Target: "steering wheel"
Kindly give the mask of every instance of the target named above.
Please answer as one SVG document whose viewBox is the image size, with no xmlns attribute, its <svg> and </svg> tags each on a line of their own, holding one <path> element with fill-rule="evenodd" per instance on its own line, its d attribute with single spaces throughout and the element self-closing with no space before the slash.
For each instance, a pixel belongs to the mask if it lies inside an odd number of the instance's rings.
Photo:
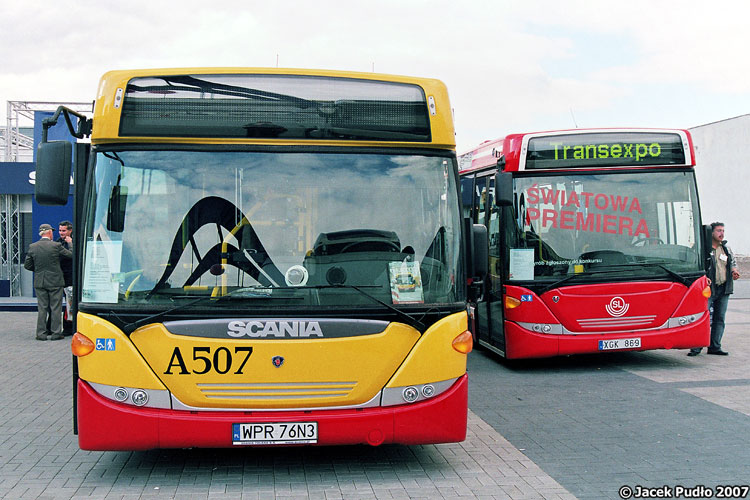
<svg viewBox="0 0 750 500">
<path fill-rule="evenodd" d="M 401 252 L 400 247 L 396 244 L 390 241 L 357 241 L 359 242 L 354 242 L 347 245 L 342 248 L 339 253 L 344 253 L 352 251 L 351 249 L 357 247 L 366 245 L 372 248 L 377 248 L 380 246 L 384 246 L 389 247 L 387 251 Z M 377 250 L 359 250 L 362 251 L 379 251 Z"/>
<path fill-rule="evenodd" d="M 648 244 L 650 245 L 659 244 L 665 244 L 664 241 L 657 237 L 648 237 L 650 238 L 645 238 L 637 241 L 633 243 L 633 246 L 644 246 Z"/>
</svg>

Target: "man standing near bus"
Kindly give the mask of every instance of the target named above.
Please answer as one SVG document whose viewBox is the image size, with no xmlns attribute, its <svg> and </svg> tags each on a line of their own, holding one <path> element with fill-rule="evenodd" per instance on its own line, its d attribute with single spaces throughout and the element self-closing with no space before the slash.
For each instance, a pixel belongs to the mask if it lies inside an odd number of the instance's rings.
<svg viewBox="0 0 750 500">
<path fill-rule="evenodd" d="M 729 295 L 733 294 L 733 280 L 739 279 L 740 275 L 736 266 L 736 260 L 724 237 L 724 223 L 715 222 L 711 224 L 712 234 L 712 244 L 711 259 L 708 273 L 711 289 L 711 295 L 707 302 L 711 320 L 711 338 L 707 353 L 718 355 L 728 355 L 728 352 L 721 349 L 721 342 L 725 326 L 725 316 L 728 305 Z M 693 348 L 687 356 L 696 356 L 701 352 L 701 348 Z"/>
<path fill-rule="evenodd" d="M 72 321 L 70 321 L 72 313 L 72 259 L 64 259 L 60 261 L 60 266 L 64 277 L 65 285 L 63 289 L 67 311 L 67 315 L 68 321 L 63 321 L 63 335 L 72 335 Z M 58 230 L 60 236 L 56 241 L 60 242 L 64 247 L 72 252 L 73 248 L 72 239 L 73 226 L 70 221 L 64 220 L 59 223 Z"/>
<path fill-rule="evenodd" d="M 61 259 L 72 259 L 72 252 L 53 239 L 53 228 L 48 224 L 42 224 L 39 229 L 40 240 L 30 245 L 24 263 L 26 269 L 34 272 L 34 286 L 37 297 L 38 316 L 37 320 L 36 339 L 41 341 L 62 339 L 62 312 L 61 308 L 64 283 L 64 277 L 60 265 Z"/>
</svg>

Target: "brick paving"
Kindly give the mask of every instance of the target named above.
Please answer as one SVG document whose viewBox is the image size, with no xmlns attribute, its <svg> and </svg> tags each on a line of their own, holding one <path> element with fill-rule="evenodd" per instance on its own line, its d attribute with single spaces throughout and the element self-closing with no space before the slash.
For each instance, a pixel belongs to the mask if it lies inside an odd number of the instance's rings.
<svg viewBox="0 0 750 500">
<path fill-rule="evenodd" d="M 71 429 L 71 379 L 69 341 L 39 342 L 33 340 L 34 312 L 1 312 L 0 321 L 5 357 L 0 369 L 0 497 L 14 499 L 136 499 L 147 498 L 230 499 L 358 499 L 467 498 L 508 499 L 583 499 L 616 498 L 619 486 L 748 484 L 750 480 L 750 334 L 750 300 L 731 300 L 724 346 L 730 357 L 707 356 L 688 358 L 685 351 L 659 351 L 559 358 L 507 365 L 483 352 L 470 355 L 470 415 L 467 441 L 458 444 L 415 446 L 201 450 L 166 450 L 142 452 L 87 452 L 79 450 Z"/>
<path fill-rule="evenodd" d="M 70 350 L 68 340 L 41 342 L 32 339 L 36 312 L 2 312 L 0 318 L 4 357 L 0 370 L 0 497 L 12 499 L 123 499 L 160 498 L 197 499 L 404 499 L 431 498 L 544 499 L 575 499 L 572 495 L 474 413 L 470 413 L 467 441 L 457 444 L 418 446 L 351 447 L 203 450 L 168 450 L 141 452 L 91 452 L 78 450 L 76 437 L 72 435 Z"/>
<path fill-rule="evenodd" d="M 470 406 L 474 412 L 570 492 L 580 499 L 619 498 L 618 487 L 678 485 L 692 487 L 700 484 L 712 487 L 721 484 L 750 485 L 750 299 L 731 299 L 729 307 L 723 348 L 731 353 L 728 357 L 705 355 L 689 358 L 683 350 L 577 356 L 506 364 L 484 353 L 470 357 Z"/>
</svg>

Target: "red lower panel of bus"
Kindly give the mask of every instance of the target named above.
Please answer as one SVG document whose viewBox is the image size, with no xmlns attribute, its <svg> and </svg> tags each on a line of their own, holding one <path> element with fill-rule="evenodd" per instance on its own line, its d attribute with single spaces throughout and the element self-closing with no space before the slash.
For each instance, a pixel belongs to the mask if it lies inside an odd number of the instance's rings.
<svg viewBox="0 0 750 500">
<path fill-rule="evenodd" d="M 505 321 L 506 348 L 505 352 L 507 359 L 536 358 L 551 357 L 561 355 L 609 352 L 617 352 L 612 350 L 605 351 L 600 349 L 599 340 L 605 340 L 639 338 L 641 343 L 640 347 L 619 349 L 616 351 L 638 351 L 658 349 L 684 349 L 709 346 L 710 334 L 709 314 L 705 313 L 703 318 L 689 326 L 669 329 L 623 332 L 616 334 L 576 335 L 549 335 L 532 332 L 521 327 L 515 323 Z"/>
<path fill-rule="evenodd" d="M 264 412 L 201 412 L 140 408 L 114 402 L 96 393 L 86 382 L 79 380 L 77 397 L 79 445 L 83 450 L 144 450 L 162 448 L 209 448 L 232 447 L 232 427 L 236 423 L 318 422 L 318 445 L 379 444 L 392 443 L 411 445 L 464 441 L 466 435 L 468 396 L 468 376 L 464 375 L 446 392 L 432 399 L 409 405 L 343 410 Z"/>
</svg>

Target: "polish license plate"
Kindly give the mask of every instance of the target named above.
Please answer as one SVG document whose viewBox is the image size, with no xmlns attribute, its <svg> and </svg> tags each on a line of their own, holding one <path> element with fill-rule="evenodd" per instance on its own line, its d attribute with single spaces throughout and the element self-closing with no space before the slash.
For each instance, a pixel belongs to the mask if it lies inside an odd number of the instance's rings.
<svg viewBox="0 0 750 500">
<path fill-rule="evenodd" d="M 599 340 L 598 350 L 609 350 L 628 349 L 637 348 L 641 347 L 641 338 L 629 338 L 625 339 L 619 339 Z"/>
<path fill-rule="evenodd" d="M 300 444 L 313 444 L 318 442 L 318 427 L 317 422 L 284 422 L 282 423 L 237 423 L 233 424 L 232 435 L 232 441 L 233 445 L 277 445 Z"/>
</svg>

